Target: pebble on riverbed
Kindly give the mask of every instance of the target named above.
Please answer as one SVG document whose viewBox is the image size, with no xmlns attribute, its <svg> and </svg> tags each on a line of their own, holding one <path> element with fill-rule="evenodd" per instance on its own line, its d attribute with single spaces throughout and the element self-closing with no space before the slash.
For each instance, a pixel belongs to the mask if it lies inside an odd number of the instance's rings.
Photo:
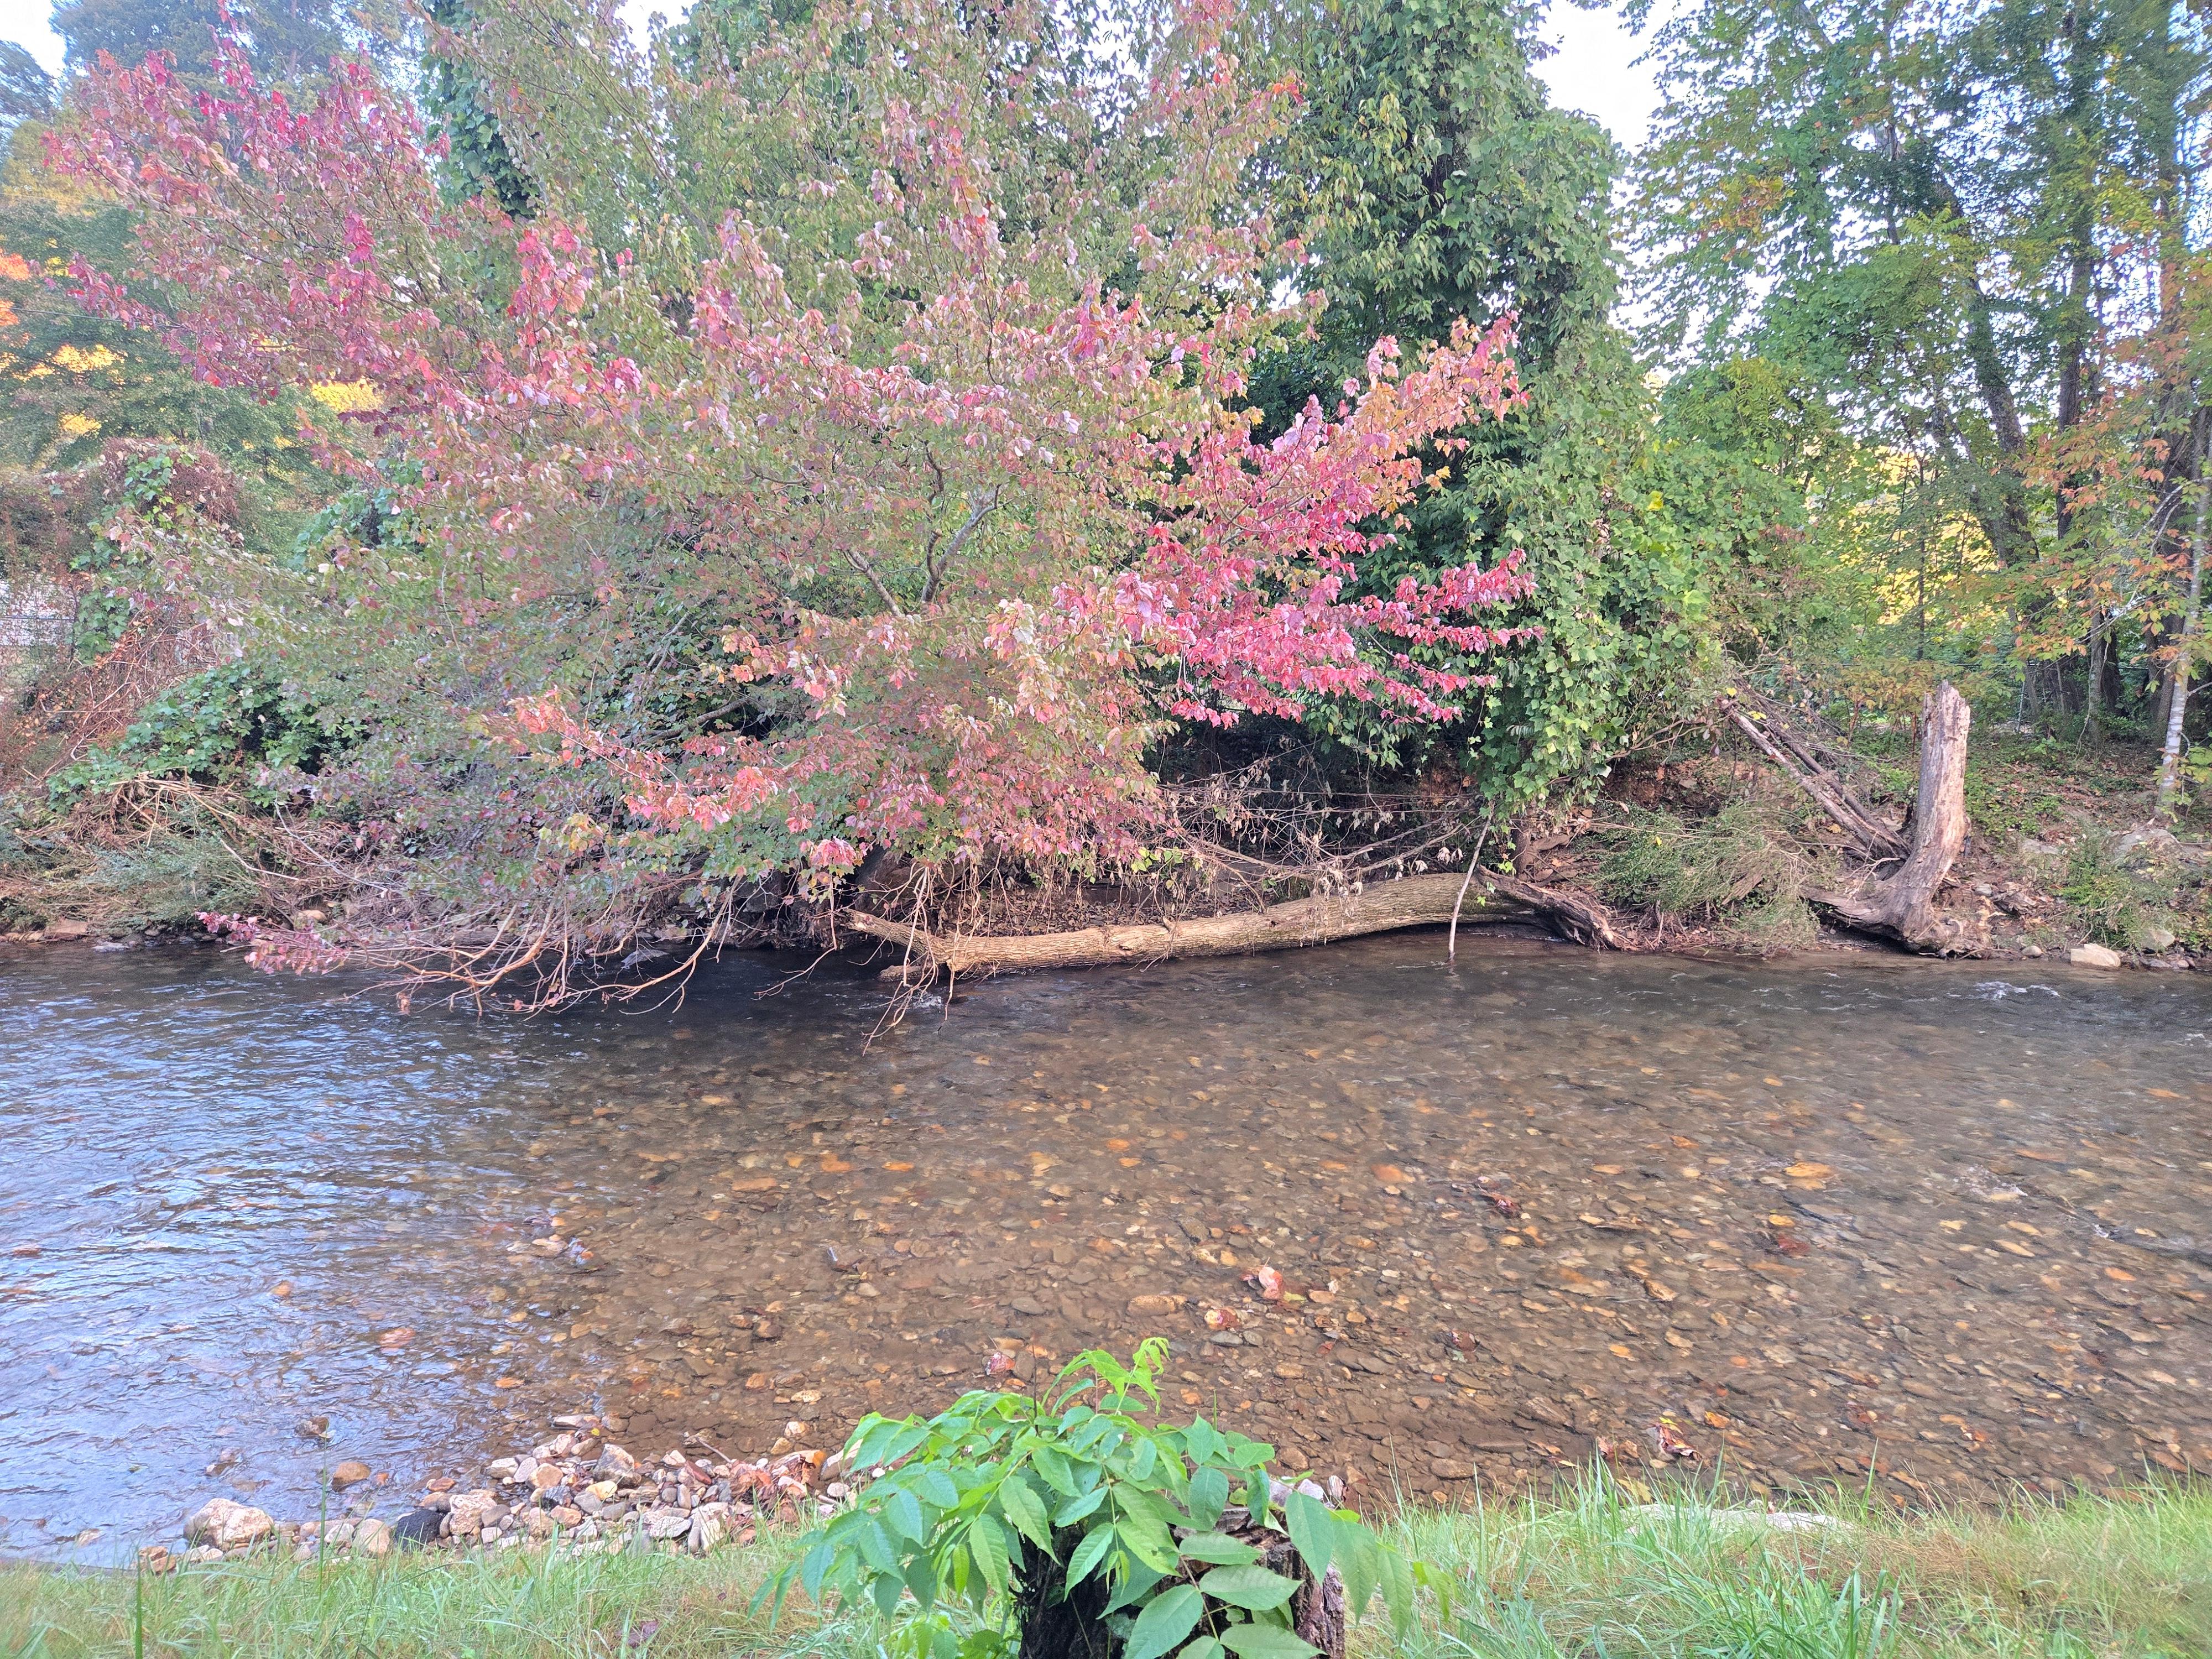
<svg viewBox="0 0 2212 1659">
<path fill-rule="evenodd" d="M 445 1479 L 431 1481 L 413 1509 L 387 1522 L 370 1516 L 282 1524 L 264 1510 L 224 1498 L 211 1499 L 187 1520 L 182 1555 L 158 1544 L 140 1551 L 141 1564 L 149 1571 L 165 1572 L 178 1565 L 288 1550 L 297 1561 L 332 1552 L 378 1559 L 399 1547 L 540 1547 L 556 1542 L 566 1547 L 611 1551 L 641 1546 L 702 1553 L 726 1543 L 750 1544 L 760 1523 L 795 1522 L 832 1512 L 854 1484 L 834 1455 L 805 1446 L 751 1461 L 672 1451 L 642 1466 L 590 1416 L 556 1419 L 562 1431 L 526 1455 L 495 1460 L 485 1468 L 486 1486 L 464 1490 Z M 787 1423 L 785 1441 L 802 1442 L 809 1425 Z"/>
</svg>

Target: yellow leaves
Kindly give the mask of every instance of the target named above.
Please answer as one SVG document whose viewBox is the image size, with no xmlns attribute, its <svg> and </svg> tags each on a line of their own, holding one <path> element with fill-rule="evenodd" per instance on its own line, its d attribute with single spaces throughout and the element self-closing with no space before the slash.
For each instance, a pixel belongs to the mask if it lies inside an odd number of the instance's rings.
<svg viewBox="0 0 2212 1659">
<path fill-rule="evenodd" d="M 122 356 L 103 344 L 96 344 L 88 351 L 71 343 L 65 343 L 53 353 L 51 360 L 54 365 L 72 374 L 82 374 L 106 369 L 124 362 Z"/>
<path fill-rule="evenodd" d="M 101 424 L 96 418 L 82 413 L 72 412 L 61 416 L 58 423 L 61 431 L 70 437 L 88 436 L 99 431 Z"/>
<path fill-rule="evenodd" d="M 319 403 L 334 413 L 347 414 L 373 412 L 383 408 L 380 396 L 372 383 L 365 380 L 352 382 L 325 382 L 313 384 L 310 394 Z"/>
</svg>

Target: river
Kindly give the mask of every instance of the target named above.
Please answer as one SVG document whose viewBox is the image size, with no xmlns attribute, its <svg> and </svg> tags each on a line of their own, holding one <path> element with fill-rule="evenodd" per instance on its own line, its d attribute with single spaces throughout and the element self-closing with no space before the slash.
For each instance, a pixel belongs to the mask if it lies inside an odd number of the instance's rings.
<svg viewBox="0 0 2212 1659">
<path fill-rule="evenodd" d="M 729 1454 L 763 1451 L 793 1419 L 830 1445 L 865 1411 L 928 1409 L 981 1381 L 994 1352 L 1028 1380 L 1085 1347 L 1164 1334 L 1176 1344 L 1170 1403 L 1273 1440 L 1287 1463 L 1446 1498 L 1521 1489 L 1604 1449 L 1771 1492 L 1837 1480 L 1907 1503 L 1984 1499 L 2211 1462 L 2212 988 L 2198 978 L 1820 956 L 1778 965 L 1600 955 L 1528 941 L 1479 939 L 1448 968 L 1438 936 L 1419 934 L 1292 955 L 987 981 L 890 1027 L 873 979 L 834 962 L 791 981 L 792 958 L 741 955 L 697 981 L 679 1006 L 520 1019 L 397 1009 L 347 981 L 266 979 L 213 950 L 13 949 L 0 969 L 0 1553 L 101 1553 L 166 1536 L 209 1495 L 312 1517 L 322 1472 L 350 1457 L 390 1478 L 367 1489 L 390 1513 L 427 1479 L 529 1446 L 555 1413 L 607 1413 L 640 1454 L 695 1436 Z M 1279 1301 L 1244 1280 L 1279 1273 Z"/>
</svg>

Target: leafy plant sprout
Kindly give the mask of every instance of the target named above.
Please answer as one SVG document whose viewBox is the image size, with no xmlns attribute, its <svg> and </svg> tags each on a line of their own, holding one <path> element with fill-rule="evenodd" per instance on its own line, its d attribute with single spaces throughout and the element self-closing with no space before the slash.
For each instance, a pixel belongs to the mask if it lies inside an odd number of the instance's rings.
<svg viewBox="0 0 2212 1659">
<path fill-rule="evenodd" d="M 911 1659 L 999 1659 L 1000 1655 L 1113 1654 L 1123 1659 L 1297 1659 L 1342 1650 L 1345 1620 L 1362 1614 L 1379 1592 L 1400 1635 L 1410 1629 L 1417 1584 L 1449 1602 L 1446 1579 L 1384 1543 L 1352 1510 L 1330 1508 L 1310 1482 L 1287 1487 L 1269 1476 L 1274 1448 L 1195 1419 L 1178 1427 L 1161 1423 L 1158 1382 L 1170 1358 L 1169 1342 L 1155 1336 L 1139 1344 L 1127 1367 L 1103 1350 L 1079 1353 L 1038 1397 L 998 1390 L 971 1390 L 935 1418 L 868 1416 L 855 1429 L 842 1454 L 848 1468 L 884 1471 L 822 1528 L 818 1540 L 760 1593 L 778 1610 L 795 1582 L 811 1597 L 864 1595 L 888 1619 L 913 1604 L 893 1643 Z"/>
</svg>

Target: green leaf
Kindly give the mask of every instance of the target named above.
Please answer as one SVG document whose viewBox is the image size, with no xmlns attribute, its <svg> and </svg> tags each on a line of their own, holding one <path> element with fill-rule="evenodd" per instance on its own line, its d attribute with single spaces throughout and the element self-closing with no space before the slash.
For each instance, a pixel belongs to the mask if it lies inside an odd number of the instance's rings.
<svg viewBox="0 0 2212 1659">
<path fill-rule="evenodd" d="M 1030 1457 L 1032 1464 L 1047 1485 L 1064 1498 L 1074 1498 L 1081 1493 L 1065 1456 L 1054 1446 L 1041 1443 L 1032 1449 Z"/>
<path fill-rule="evenodd" d="M 989 1589 L 1003 1593 L 1006 1589 L 1010 1576 L 1007 1543 L 1003 1531 L 989 1516 L 978 1516 L 972 1523 L 969 1535 L 969 1549 Z"/>
<path fill-rule="evenodd" d="M 1083 1581 L 1098 1565 L 1114 1541 L 1114 1530 L 1110 1525 L 1101 1525 L 1091 1530 L 1073 1553 L 1067 1568 L 1067 1583 L 1071 1589 Z"/>
<path fill-rule="evenodd" d="M 1121 1659 L 1158 1659 L 1175 1647 L 1194 1628 L 1204 1612 L 1204 1599 L 1196 1589 L 1182 1583 L 1152 1600 L 1137 1618 L 1125 1644 Z"/>
<path fill-rule="evenodd" d="M 1177 1656 L 1176 1659 L 1223 1659 L 1224 1652 L 1223 1645 L 1218 1639 L 1209 1636 L 1200 1638 L 1187 1644 Z"/>
<path fill-rule="evenodd" d="M 1186 1502 L 1194 1523 L 1201 1529 L 1211 1529 L 1217 1524 L 1226 1504 L 1230 1488 L 1226 1475 L 1218 1468 L 1202 1468 L 1192 1475 L 1186 1495 Z"/>
<path fill-rule="evenodd" d="M 1219 1567 L 1206 1574 L 1199 1582 L 1199 1587 L 1210 1599 L 1251 1611 L 1268 1611 L 1287 1603 L 1297 1588 L 1298 1581 L 1255 1565 Z"/>
<path fill-rule="evenodd" d="M 1398 1550 L 1384 1547 L 1379 1550 L 1382 1570 L 1382 1587 L 1386 1606 L 1395 1631 L 1401 1636 L 1410 1628 L 1414 1611 L 1414 1585 L 1407 1559 Z"/>
<path fill-rule="evenodd" d="M 1356 1522 L 1344 1522 L 1340 1516 L 1339 1539 L 1336 1562 L 1346 1587 L 1346 1607 L 1348 1617 L 1363 1616 L 1381 1581 L 1380 1543 L 1364 1526 Z"/>
<path fill-rule="evenodd" d="M 1305 1567 L 1316 1583 L 1325 1575 L 1336 1546 L 1337 1525 L 1334 1516 L 1324 1504 L 1303 1492 L 1292 1492 L 1285 1505 L 1289 1533 Z"/>
<path fill-rule="evenodd" d="M 1054 1527 L 1069 1526 L 1090 1515 L 1100 1507 L 1108 1495 L 1108 1487 L 1103 1483 L 1083 1496 L 1071 1500 L 1061 1506 L 1054 1517 Z"/>
<path fill-rule="evenodd" d="M 920 1471 L 915 1477 L 915 1486 L 921 1498 L 939 1509 L 954 1509 L 959 1504 L 960 1494 L 957 1486 L 945 1471 L 933 1467 Z"/>
<path fill-rule="evenodd" d="M 837 1553 L 834 1546 L 825 1540 L 815 1545 L 805 1557 L 801 1565 L 801 1582 L 810 1599 L 818 1601 L 825 1576 Z"/>
<path fill-rule="evenodd" d="M 1225 1627 L 1220 1638 L 1223 1644 L 1241 1659 L 1305 1659 L 1319 1651 L 1315 1646 L 1281 1626 L 1255 1623 L 1238 1623 Z"/>
<path fill-rule="evenodd" d="M 1127 1467 L 1128 1478 L 1140 1482 L 1150 1479 L 1158 1461 L 1158 1449 L 1156 1443 L 1147 1437 L 1137 1440 L 1131 1449 Z"/>
<path fill-rule="evenodd" d="M 1164 1574 L 1176 1571 L 1179 1562 L 1172 1537 L 1165 1525 L 1142 1518 L 1130 1518 L 1116 1522 L 1115 1531 L 1132 1555 L 1156 1571 Z"/>
<path fill-rule="evenodd" d="M 1053 1554 L 1049 1519 L 1040 1498 L 1018 1474 L 1008 1474 L 1000 1486 L 999 1502 L 1010 1523 L 1048 1554 Z"/>
<path fill-rule="evenodd" d="M 906 1586 L 902 1577 L 894 1571 L 877 1575 L 871 1586 L 872 1596 L 880 1613 L 887 1620 L 894 1614 L 905 1591 Z"/>
<path fill-rule="evenodd" d="M 1126 1607 L 1132 1606 L 1144 1600 L 1165 1576 L 1140 1560 L 1125 1558 L 1126 1574 L 1102 1611 L 1102 1616 L 1113 1614 Z"/>
<path fill-rule="evenodd" d="M 896 1572 L 897 1569 L 897 1555 L 889 1534 L 879 1523 L 872 1521 L 859 1531 L 857 1540 L 859 1552 L 870 1565 L 880 1572 Z"/>
<path fill-rule="evenodd" d="M 1257 1562 L 1260 1553 L 1250 1545 L 1218 1532 L 1194 1532 L 1183 1538 L 1178 1545 L 1179 1553 L 1186 1559 L 1215 1565 L 1240 1565 Z"/>
<path fill-rule="evenodd" d="M 902 1489 L 893 1492 L 884 1505 L 884 1516 L 894 1531 L 904 1538 L 917 1542 L 922 1541 L 926 1535 L 926 1528 L 919 1502 L 912 1492 Z"/>
<path fill-rule="evenodd" d="M 922 1613 L 927 1615 L 934 1606 L 939 1587 L 935 1565 L 928 1555 L 918 1555 L 908 1564 L 905 1574 L 906 1587 L 915 1597 Z"/>
</svg>

